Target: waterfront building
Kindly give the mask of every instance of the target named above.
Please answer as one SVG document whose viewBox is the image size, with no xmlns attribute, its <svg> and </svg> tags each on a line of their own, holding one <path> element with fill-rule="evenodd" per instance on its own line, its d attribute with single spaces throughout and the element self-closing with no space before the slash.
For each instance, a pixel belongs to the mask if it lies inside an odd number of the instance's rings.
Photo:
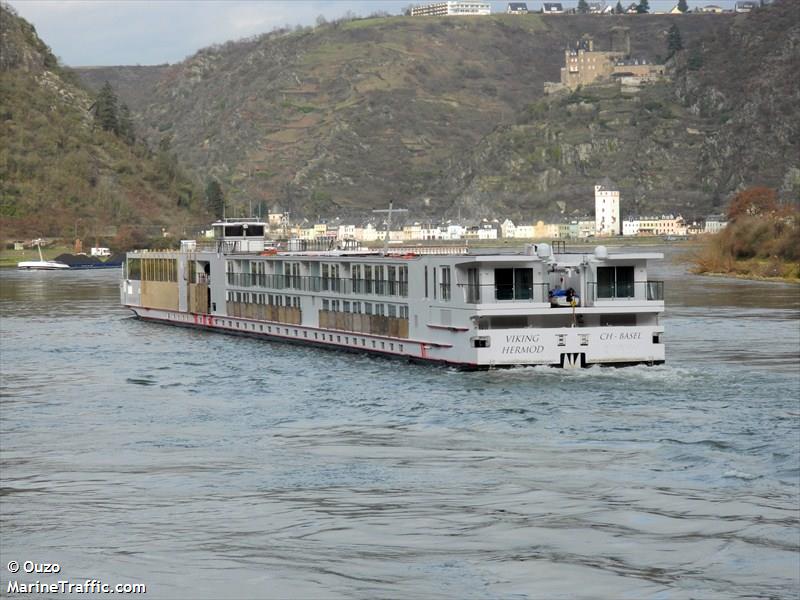
<svg viewBox="0 0 800 600">
<path fill-rule="evenodd" d="M 601 184 L 595 185 L 595 229 L 594 234 L 600 236 L 615 236 L 620 235 L 621 231 L 620 214 L 620 192 L 613 183 L 606 177 Z"/>
</svg>

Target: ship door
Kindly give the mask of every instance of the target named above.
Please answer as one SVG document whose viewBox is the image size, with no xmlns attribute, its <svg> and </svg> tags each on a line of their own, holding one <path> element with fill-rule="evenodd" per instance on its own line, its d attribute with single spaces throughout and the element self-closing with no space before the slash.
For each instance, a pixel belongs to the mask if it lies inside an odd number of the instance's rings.
<svg viewBox="0 0 800 600">
<path fill-rule="evenodd" d="M 210 312 L 209 308 L 211 307 L 211 297 L 210 274 L 210 263 L 205 262 L 203 268 L 206 283 L 205 288 L 205 294 L 206 298 L 205 305 L 205 314 Z"/>
</svg>

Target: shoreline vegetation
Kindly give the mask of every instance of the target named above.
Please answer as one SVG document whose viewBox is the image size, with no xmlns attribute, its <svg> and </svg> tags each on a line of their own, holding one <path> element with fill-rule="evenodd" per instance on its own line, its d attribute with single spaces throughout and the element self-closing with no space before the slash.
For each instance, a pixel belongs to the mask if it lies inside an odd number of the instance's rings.
<svg viewBox="0 0 800 600">
<path fill-rule="evenodd" d="M 755 187 L 742 191 L 732 199 L 728 209 L 728 226 L 713 236 L 697 251 L 689 255 L 689 260 L 695 264 L 691 271 L 696 274 L 800 283 L 800 212 L 796 206 L 779 205 L 775 189 Z"/>
</svg>

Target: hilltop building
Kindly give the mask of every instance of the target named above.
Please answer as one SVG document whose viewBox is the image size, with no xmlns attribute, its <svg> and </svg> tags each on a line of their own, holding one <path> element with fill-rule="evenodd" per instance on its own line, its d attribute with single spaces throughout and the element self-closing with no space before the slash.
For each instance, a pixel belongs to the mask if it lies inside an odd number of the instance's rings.
<svg viewBox="0 0 800 600">
<path fill-rule="evenodd" d="M 491 7 L 490 3 L 477 0 L 447 0 L 447 1 L 415 6 L 411 8 L 411 16 L 447 16 L 454 15 L 458 16 L 473 15 L 487 15 L 491 14 Z"/>
<path fill-rule="evenodd" d="M 510 2 L 507 6 L 507 13 L 510 14 L 521 15 L 528 14 L 529 11 L 526 3 L 522 2 Z"/>
<path fill-rule="evenodd" d="M 595 227 L 594 231 L 596 236 L 616 236 L 621 234 L 620 207 L 620 192 L 611 182 L 607 177 L 601 184 L 595 186 Z"/>
<path fill-rule="evenodd" d="M 617 79 L 628 85 L 635 85 L 656 80 L 664 75 L 664 64 L 653 64 L 644 59 L 630 57 L 630 36 L 627 28 L 613 28 L 611 33 L 612 51 L 595 51 L 592 37 L 585 36 L 577 42 L 575 48 L 565 50 L 565 66 L 561 68 L 560 87 L 574 90 L 579 86 L 591 84 L 598 81 Z"/>
<path fill-rule="evenodd" d="M 542 14 L 560 14 L 564 13 L 564 11 L 562 3 L 550 3 L 544 2 L 542 8 Z"/>
</svg>

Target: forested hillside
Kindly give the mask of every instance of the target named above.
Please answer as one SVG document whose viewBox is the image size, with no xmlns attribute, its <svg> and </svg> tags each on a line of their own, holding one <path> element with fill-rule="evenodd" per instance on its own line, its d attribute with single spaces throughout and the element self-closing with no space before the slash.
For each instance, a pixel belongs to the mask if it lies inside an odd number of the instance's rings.
<svg viewBox="0 0 800 600">
<path fill-rule="evenodd" d="M 87 91 L 70 71 L 61 67 L 45 43 L 39 39 L 34 28 L 5 4 L 0 4 L 0 187 L 0 223 L 4 237 L 39 236 L 88 236 L 109 233 L 120 227 L 160 230 L 161 225 L 175 230 L 188 222 L 205 222 L 207 218 L 198 188 L 180 172 L 175 155 L 167 147 L 151 152 L 145 144 L 136 141 L 135 130 L 122 105 L 107 95 L 98 102 L 94 93 Z"/>
<path fill-rule="evenodd" d="M 551 139 L 541 144 L 534 135 L 535 151 L 508 126 L 532 117 L 528 106 L 542 99 L 544 81 L 558 81 L 564 49 L 586 33 L 593 36 L 598 49 L 609 49 L 612 27 L 629 27 L 633 55 L 653 61 L 666 56 L 667 29 L 677 21 L 686 44 L 731 26 L 731 15 L 662 16 L 647 15 L 600 18 L 586 15 L 530 16 L 497 15 L 481 18 L 375 18 L 328 24 L 309 30 L 280 32 L 204 50 L 172 68 L 159 67 L 159 79 L 150 93 L 127 98 L 151 141 L 167 139 L 200 178 L 218 177 L 229 199 L 282 205 L 296 215 L 358 214 L 392 200 L 412 209 L 416 215 L 463 211 L 463 215 L 512 207 L 529 216 L 561 212 L 559 201 L 566 198 L 576 210 L 588 211 L 595 177 L 606 174 L 632 188 L 649 190 L 637 196 L 649 210 L 671 210 L 674 199 L 670 167 L 656 156 L 638 168 L 648 179 L 628 175 L 631 169 L 621 160 L 643 148 L 629 148 L 615 160 L 598 161 L 593 156 L 607 147 L 605 141 L 592 139 L 593 132 L 604 133 L 603 125 L 590 123 L 598 115 L 546 110 L 535 115 L 543 133 L 567 126 L 560 159 Z M 705 211 L 713 202 L 701 183 L 688 180 L 680 185 L 689 189 L 698 211 Z M 621 139 L 639 139 L 644 131 L 627 117 L 609 125 L 621 130 Z M 638 111 L 636 100 L 622 99 L 612 112 Z M 483 159 L 509 143 L 521 151 L 520 157 L 503 150 L 489 161 Z M 130 85 L 134 72 L 120 69 L 120 90 Z M 80 72 L 89 81 L 98 82 L 96 69 Z M 687 130 L 678 122 L 667 130 Z M 687 160 L 682 148 L 673 153 Z M 572 154 L 593 159 L 575 161 Z"/>
</svg>

